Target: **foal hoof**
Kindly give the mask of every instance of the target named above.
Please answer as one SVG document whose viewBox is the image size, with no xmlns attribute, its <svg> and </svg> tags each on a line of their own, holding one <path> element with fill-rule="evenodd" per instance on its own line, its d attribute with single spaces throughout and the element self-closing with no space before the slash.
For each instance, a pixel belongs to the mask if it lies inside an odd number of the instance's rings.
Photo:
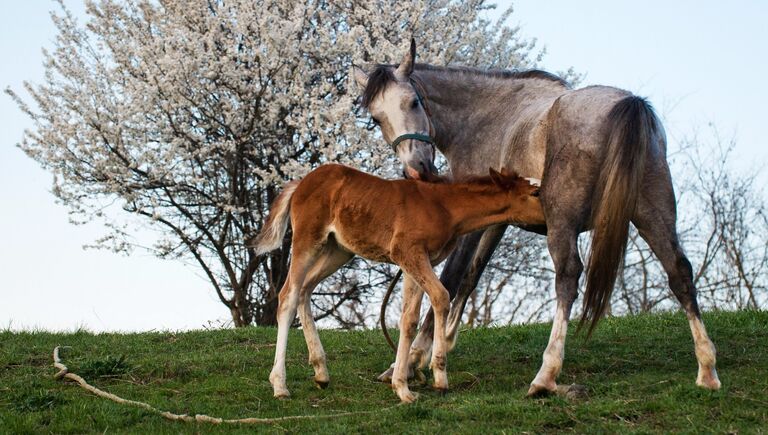
<svg viewBox="0 0 768 435">
<path fill-rule="evenodd" d="M 413 403 L 417 400 L 419 396 L 418 393 L 416 393 L 408 391 L 408 392 L 401 395 L 399 395 L 401 402 L 406 404 Z"/>
<path fill-rule="evenodd" d="M 287 391 L 283 391 L 285 392 L 276 392 L 274 393 L 274 397 L 279 400 L 286 400 L 290 399 L 290 393 Z"/>
<path fill-rule="evenodd" d="M 717 375 L 713 369 L 713 373 L 708 375 L 704 375 L 700 374 L 696 381 L 696 385 L 702 388 L 712 390 L 719 390 L 721 387 L 721 383 Z"/>
<path fill-rule="evenodd" d="M 546 397 L 552 394 L 557 393 L 557 386 L 555 385 L 549 388 L 545 386 L 536 384 L 531 384 L 531 385 L 526 395 L 527 398 L 535 398 Z"/>
<path fill-rule="evenodd" d="M 316 380 L 314 381 L 317 388 L 322 389 L 326 389 L 328 386 L 330 381 L 320 381 Z"/>
</svg>

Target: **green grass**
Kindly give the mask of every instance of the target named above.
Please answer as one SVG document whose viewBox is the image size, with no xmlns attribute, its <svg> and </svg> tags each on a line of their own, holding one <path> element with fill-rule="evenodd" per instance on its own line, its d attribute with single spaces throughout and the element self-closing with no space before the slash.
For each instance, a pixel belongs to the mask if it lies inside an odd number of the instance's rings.
<svg viewBox="0 0 768 435">
<path fill-rule="evenodd" d="M 586 384 L 590 397 L 575 402 L 559 397 L 530 400 L 523 397 L 537 369 L 549 332 L 549 324 L 462 331 L 457 348 L 449 357 L 450 392 L 443 397 L 427 387 L 414 387 L 421 395 L 417 404 L 392 407 L 398 400 L 388 386 L 373 381 L 393 358 L 379 331 L 320 331 L 330 363 L 331 385 L 327 390 L 315 389 L 301 330 L 290 331 L 287 381 L 293 397 L 286 401 L 273 400 L 267 379 L 273 356 L 276 330 L 267 328 L 171 333 L 113 334 L 25 332 L 0 332 L 0 433 L 179 433 L 232 431 L 374 433 L 431 432 L 455 433 L 590 432 L 760 433 L 768 431 L 768 313 L 764 312 L 709 313 L 703 318 L 718 349 L 718 370 L 724 387 L 716 393 L 695 388 L 696 364 L 687 322 L 681 313 L 609 319 L 601 323 L 590 341 L 571 333 L 566 350 L 566 363 L 559 382 Z M 119 405 L 94 396 L 71 383 L 53 380 L 51 350 L 59 344 L 73 347 L 62 352 L 63 363 L 98 387 L 128 399 L 139 400 L 176 413 L 200 413 L 227 418 L 330 414 L 345 411 L 376 410 L 374 414 L 300 421 L 260 426 L 217 426 L 201 423 L 171 422 L 144 410 Z"/>
</svg>

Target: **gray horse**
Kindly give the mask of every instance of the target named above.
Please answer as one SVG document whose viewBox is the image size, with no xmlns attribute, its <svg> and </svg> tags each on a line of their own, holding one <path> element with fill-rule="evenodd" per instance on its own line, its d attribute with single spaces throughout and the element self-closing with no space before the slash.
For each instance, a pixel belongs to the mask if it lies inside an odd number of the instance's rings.
<svg viewBox="0 0 768 435">
<path fill-rule="evenodd" d="M 546 218 L 546 228 L 531 229 L 546 233 L 548 248 L 555 267 L 557 304 L 551 333 L 541 367 L 527 394 L 531 396 L 557 391 L 556 379 L 562 367 L 567 326 L 583 268 L 577 247 L 577 235 L 593 229 L 591 250 L 587 264 L 582 323 L 588 324 L 590 333 L 608 306 L 625 250 L 630 221 L 660 260 L 669 278 L 669 286 L 686 312 L 693 337 L 698 365 L 697 386 L 718 390 L 715 349 L 701 320 L 691 266 L 678 241 L 676 226 L 676 203 L 666 156 L 666 134 L 648 102 L 626 91 L 606 86 L 592 86 L 575 90 L 558 77 L 542 71 L 496 71 L 415 64 L 415 44 L 412 40 L 410 50 L 399 65 L 377 65 L 370 73 L 353 66 L 353 78 L 364 91 L 361 102 L 397 154 L 408 178 L 430 179 L 434 173 L 435 146 L 446 156 L 453 178 L 460 179 L 486 173 L 489 165 L 541 180 L 540 194 Z M 464 306 L 506 228 L 501 226 L 466 236 L 448 261 L 441 279 L 454 299 L 445 335 L 454 345 Z M 426 365 L 432 341 L 431 315 L 427 316 L 414 342 L 412 335 L 399 338 L 411 346 L 408 366 L 396 373 L 391 369 L 380 377 L 403 381 L 414 367 Z M 401 331 L 413 331 L 416 325 L 401 325 Z"/>
</svg>

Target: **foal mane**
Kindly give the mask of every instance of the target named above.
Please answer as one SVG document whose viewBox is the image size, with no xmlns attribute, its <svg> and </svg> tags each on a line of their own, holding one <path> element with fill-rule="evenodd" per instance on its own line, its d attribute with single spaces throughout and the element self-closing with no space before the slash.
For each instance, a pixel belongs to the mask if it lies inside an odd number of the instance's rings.
<svg viewBox="0 0 768 435">
<path fill-rule="evenodd" d="M 456 180 L 444 175 L 435 175 L 429 180 L 424 182 L 435 184 L 451 184 L 468 186 L 480 188 L 490 188 L 498 185 L 491 176 L 487 175 L 483 176 L 475 176 L 467 177 Z M 501 172 L 499 175 L 501 183 L 504 187 L 510 190 L 519 187 L 522 183 L 525 187 L 533 185 L 526 179 L 514 172 L 510 173 Z"/>
<path fill-rule="evenodd" d="M 507 79 L 537 79 L 544 80 L 556 83 L 570 89 L 569 83 L 557 75 L 541 70 L 536 69 L 522 70 L 488 69 L 460 66 L 438 66 L 427 64 L 415 64 L 413 68 L 417 71 L 429 71 L 452 74 L 465 74 L 484 77 Z M 379 94 L 385 90 L 390 83 L 396 82 L 394 71 L 398 65 L 392 64 L 377 64 L 374 69 L 369 75 L 367 84 L 362 96 L 361 104 L 364 108 L 368 108 L 370 104 Z"/>
</svg>

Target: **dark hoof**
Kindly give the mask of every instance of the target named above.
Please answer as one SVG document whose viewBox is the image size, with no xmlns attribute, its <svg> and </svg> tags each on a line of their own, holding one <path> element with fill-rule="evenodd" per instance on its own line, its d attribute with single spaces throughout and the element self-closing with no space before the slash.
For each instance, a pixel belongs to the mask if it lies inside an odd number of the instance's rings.
<svg viewBox="0 0 768 435">
<path fill-rule="evenodd" d="M 316 383 L 317 388 L 321 389 L 325 389 L 328 387 L 329 383 L 329 381 L 319 381 L 315 380 L 315 385 Z"/>
<path fill-rule="evenodd" d="M 439 396 L 446 396 L 448 392 L 448 388 L 443 388 L 433 387 L 433 390 L 438 393 Z"/>
<path fill-rule="evenodd" d="M 583 385 L 576 384 L 572 384 L 567 386 L 558 386 L 557 395 L 564 397 L 569 400 L 583 400 L 588 398 L 588 394 L 587 387 Z"/>
</svg>

